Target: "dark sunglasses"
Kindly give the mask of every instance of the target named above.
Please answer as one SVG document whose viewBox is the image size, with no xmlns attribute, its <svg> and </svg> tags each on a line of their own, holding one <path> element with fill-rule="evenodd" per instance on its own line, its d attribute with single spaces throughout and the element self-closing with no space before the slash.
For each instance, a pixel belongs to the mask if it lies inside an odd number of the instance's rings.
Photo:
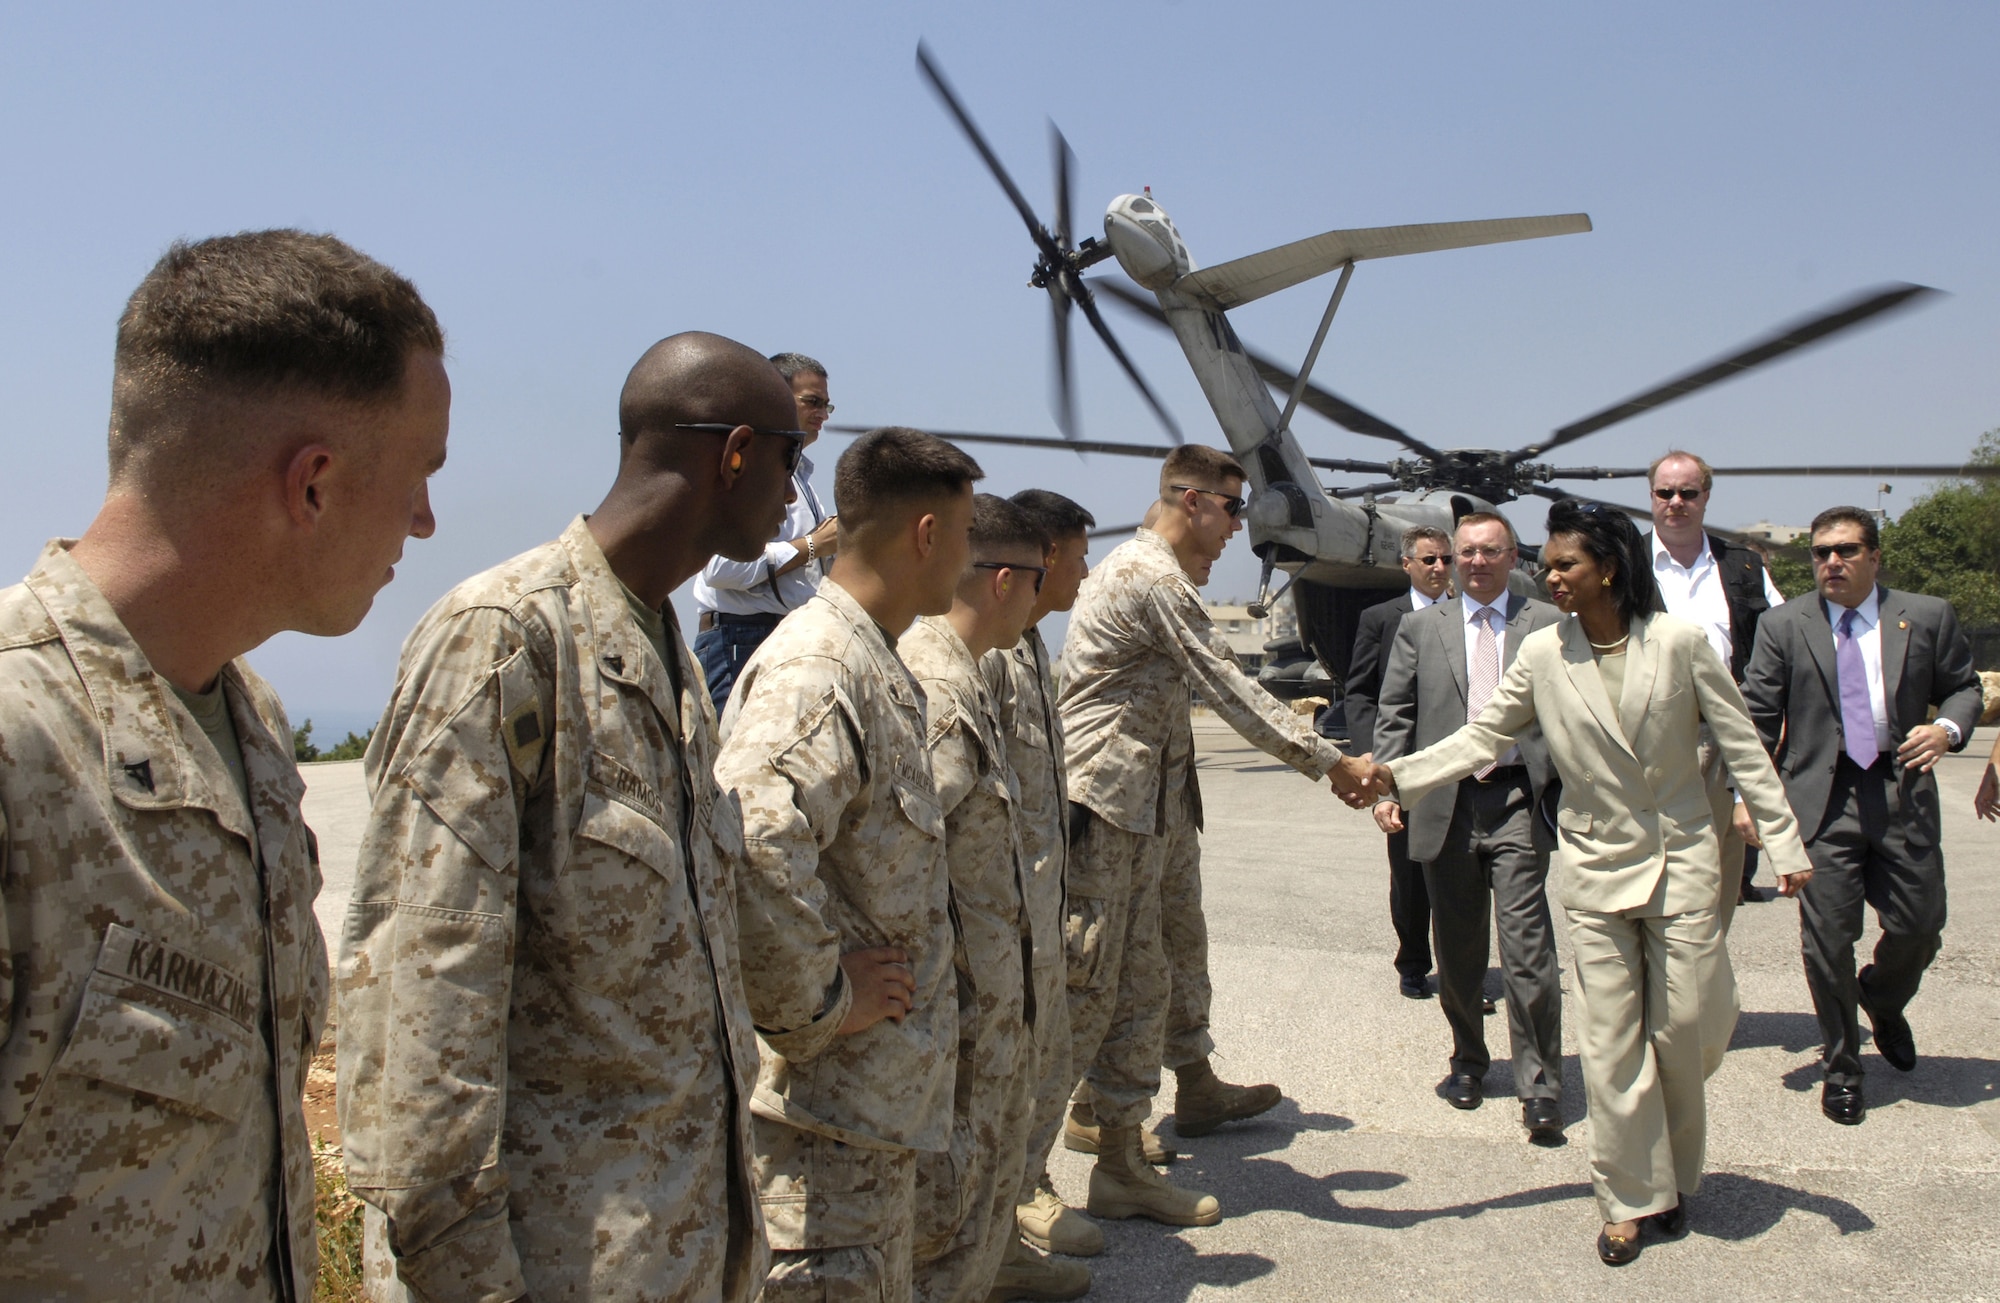
<svg viewBox="0 0 2000 1303">
<path fill-rule="evenodd" d="M 1043 566 L 1014 565 L 1010 563 L 974 561 L 971 568 L 987 569 L 997 571 L 1018 571 L 1032 573 L 1034 577 L 1034 592 L 1038 596 L 1049 568 Z"/>
<path fill-rule="evenodd" d="M 808 433 L 800 430 L 765 429 L 721 422 L 702 422 L 698 423 L 676 423 L 673 429 L 726 435 L 738 428 L 749 428 L 755 434 L 782 437 L 791 441 L 785 453 L 785 468 L 788 474 L 795 473 L 800 463 Z"/>
<path fill-rule="evenodd" d="M 1407 559 L 1423 566 L 1440 566 L 1448 568 L 1454 564 L 1454 558 L 1449 554 L 1428 557 L 1412 557 Z"/>
<path fill-rule="evenodd" d="M 1844 560 L 1854 560 L 1865 550 L 1866 544 L 1851 541 L 1837 544 L 1811 546 L 1809 550 L 1814 559 L 1819 562 L 1824 562 L 1836 555 Z"/>
<path fill-rule="evenodd" d="M 1664 502 L 1669 502 L 1678 497 L 1683 501 L 1692 502 L 1701 496 L 1707 490 L 1691 488 L 1655 488 L 1653 492 L 1655 497 Z"/>
<path fill-rule="evenodd" d="M 1225 513 L 1232 518 L 1239 517 L 1246 503 L 1245 498 L 1185 485 L 1169 485 L 1174 491 L 1191 491 L 1216 497 L 1221 500 Z"/>
</svg>

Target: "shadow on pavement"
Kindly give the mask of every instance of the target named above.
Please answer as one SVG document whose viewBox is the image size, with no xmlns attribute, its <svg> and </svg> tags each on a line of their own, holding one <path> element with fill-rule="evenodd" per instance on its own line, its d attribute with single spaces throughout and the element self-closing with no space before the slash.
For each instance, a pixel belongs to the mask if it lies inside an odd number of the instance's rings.
<svg viewBox="0 0 2000 1303">
<path fill-rule="evenodd" d="M 2000 1099 L 2000 1060 L 1952 1056 L 1925 1056 L 1920 1053 L 1915 1069 L 1907 1074 L 1896 1071 L 1876 1054 L 1863 1054 L 1864 1097 L 1871 1108 L 1904 1100 L 1947 1108 L 1968 1108 Z M 1818 1089 L 1822 1081 L 1821 1065 L 1816 1061 L 1789 1070 L 1781 1079 L 1786 1088 L 1799 1093 Z"/>
<path fill-rule="evenodd" d="M 1845 1200 L 1817 1194 L 1738 1173 L 1720 1172 L 1704 1176 L 1700 1192 L 1690 1204 L 1688 1224 L 1692 1233 L 1728 1241 L 1744 1241 L 1769 1231 L 1792 1209 L 1824 1218 L 1842 1235 L 1874 1230 L 1876 1223 L 1865 1212 Z"/>
<path fill-rule="evenodd" d="M 1775 1047 L 1790 1052 L 1799 1052 L 1819 1046 L 1821 1042 L 1819 1027 L 1815 1016 L 1809 1011 L 1761 1012 L 1747 1011 L 1741 1014 L 1729 1046 L 1731 1050 L 1751 1048 Z"/>
<path fill-rule="evenodd" d="M 1100 1279 L 1089 1297 L 1106 1300 L 1143 1299 L 1150 1303 L 1181 1303 L 1202 1288 L 1232 1289 L 1273 1273 L 1277 1264 L 1273 1259 L 1258 1254 L 1237 1252 L 1203 1253 L 1176 1231 L 1141 1220 L 1105 1223 L 1119 1259 L 1120 1279 Z M 1124 1276 L 1138 1266 L 1135 1280 Z"/>
</svg>

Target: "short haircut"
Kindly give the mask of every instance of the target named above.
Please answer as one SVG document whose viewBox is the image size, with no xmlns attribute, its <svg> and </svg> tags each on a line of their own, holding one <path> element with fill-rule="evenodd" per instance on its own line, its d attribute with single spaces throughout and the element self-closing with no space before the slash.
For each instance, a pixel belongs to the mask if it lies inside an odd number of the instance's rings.
<svg viewBox="0 0 2000 1303">
<path fill-rule="evenodd" d="M 409 280 L 330 235 L 280 228 L 173 244 L 134 291 L 118 323 L 109 452 L 113 477 L 185 419 L 187 405 L 214 394 L 255 395 L 286 389 L 357 403 L 385 402 L 400 394 L 411 352 L 443 353 L 444 339 L 435 315 Z"/>
<path fill-rule="evenodd" d="M 1692 462 L 1700 471 L 1702 488 L 1705 493 L 1712 488 L 1713 476 L 1713 469 L 1704 459 L 1693 453 L 1678 449 L 1668 451 L 1653 461 L 1648 468 L 1648 482 L 1649 488 L 1655 484 L 1660 466 L 1671 460 L 1682 459 Z"/>
<path fill-rule="evenodd" d="M 1248 476 L 1241 465 L 1231 454 L 1212 447 L 1195 444 L 1188 444 L 1174 448 L 1165 459 L 1160 476 L 1160 495 L 1162 500 L 1169 500 L 1175 491 L 1170 486 L 1178 484 L 1199 488 L 1217 489 L 1229 479 L 1247 480 Z"/>
<path fill-rule="evenodd" d="M 1821 511 L 1812 520 L 1808 533 L 1808 540 L 1824 529 L 1842 523 L 1853 523 L 1860 527 L 1864 544 L 1871 550 L 1880 550 L 1880 535 L 1878 519 L 1873 513 L 1856 506 L 1836 506 Z"/>
<path fill-rule="evenodd" d="M 1400 555 L 1404 558 L 1413 558 L 1419 546 L 1428 541 L 1435 543 L 1448 553 L 1452 546 L 1452 539 L 1444 530 L 1431 526 L 1415 526 L 1405 531 L 1402 537 Z"/>
<path fill-rule="evenodd" d="M 828 374 L 824 366 L 816 359 L 798 352 L 781 352 L 769 358 L 789 385 L 796 374 L 805 373 L 815 375 L 823 379 L 827 379 Z"/>
<path fill-rule="evenodd" d="M 969 535 L 973 560 L 1000 560 L 1005 552 L 1031 552 L 1038 558 L 1046 555 L 1050 546 L 1049 536 L 1030 512 L 1007 499 L 991 494 L 981 493 L 974 496 L 972 518 Z"/>
<path fill-rule="evenodd" d="M 883 427 L 862 435 L 841 455 L 836 466 L 834 487 L 836 510 L 844 525 L 858 529 L 877 522 L 900 506 L 953 497 L 985 475 L 973 459 L 950 442 L 908 427 Z"/>
<path fill-rule="evenodd" d="M 1026 512 L 1050 540 L 1050 544 L 1082 534 L 1086 535 L 1096 524 L 1094 515 L 1066 496 L 1048 490 L 1031 488 L 1014 493 L 1009 501 Z"/>
<path fill-rule="evenodd" d="M 1629 625 L 1648 614 L 1665 610 L 1654 573 L 1651 550 L 1632 521 L 1623 513 L 1602 503 L 1559 500 L 1551 506 L 1546 523 L 1547 534 L 1573 537 L 1600 568 L 1615 570 L 1610 587 L 1620 616 Z"/>
<path fill-rule="evenodd" d="M 1503 527 L 1509 541 L 1509 546 L 1518 549 L 1519 543 L 1518 536 L 1510 521 L 1504 516 L 1494 512 L 1470 512 L 1461 517 L 1455 522 L 1454 533 L 1469 524 L 1483 524 L 1496 523 Z"/>
</svg>

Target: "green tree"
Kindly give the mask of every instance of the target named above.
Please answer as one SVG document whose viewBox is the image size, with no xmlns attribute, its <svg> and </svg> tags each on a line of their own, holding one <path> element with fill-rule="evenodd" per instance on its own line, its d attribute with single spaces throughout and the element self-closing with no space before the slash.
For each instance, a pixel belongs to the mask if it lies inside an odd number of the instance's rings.
<svg viewBox="0 0 2000 1303">
<path fill-rule="evenodd" d="M 362 758 L 372 737 L 374 725 L 361 735 L 349 731 L 343 740 L 323 750 L 311 740 L 313 725 L 309 717 L 294 730 L 294 754 L 296 763 L 343 761 Z"/>
<path fill-rule="evenodd" d="M 1913 501 L 1900 518 L 1882 529 L 1883 566 L 1889 582 L 1909 590 L 1936 596 L 1951 602 L 1961 622 L 1974 627 L 2000 625 L 2000 478 L 1951 480 Z M 1973 464 L 2000 466 L 2000 428 L 1985 433 L 1971 454 Z"/>
<path fill-rule="evenodd" d="M 294 729 L 294 754 L 296 763 L 306 763 L 318 760 L 321 756 L 320 750 L 311 740 L 313 725 L 311 720 L 308 718 Z"/>
</svg>

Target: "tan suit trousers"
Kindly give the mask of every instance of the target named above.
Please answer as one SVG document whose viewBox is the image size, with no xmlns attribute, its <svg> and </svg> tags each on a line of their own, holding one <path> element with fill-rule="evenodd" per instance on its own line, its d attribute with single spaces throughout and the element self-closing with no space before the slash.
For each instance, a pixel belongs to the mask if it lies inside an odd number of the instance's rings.
<svg viewBox="0 0 2000 1303">
<path fill-rule="evenodd" d="M 1722 945 L 1714 911 L 1705 909 L 1667 916 L 1646 917 L 1568 910 L 1581 1006 L 1580 1055 L 1589 1104 L 1589 1157 L 1595 1193 L 1603 1222 L 1616 1223 L 1671 1209 L 1681 1195 L 1698 1191 L 1705 1151 L 1704 1004 L 1713 994 L 1712 956 Z"/>
</svg>

